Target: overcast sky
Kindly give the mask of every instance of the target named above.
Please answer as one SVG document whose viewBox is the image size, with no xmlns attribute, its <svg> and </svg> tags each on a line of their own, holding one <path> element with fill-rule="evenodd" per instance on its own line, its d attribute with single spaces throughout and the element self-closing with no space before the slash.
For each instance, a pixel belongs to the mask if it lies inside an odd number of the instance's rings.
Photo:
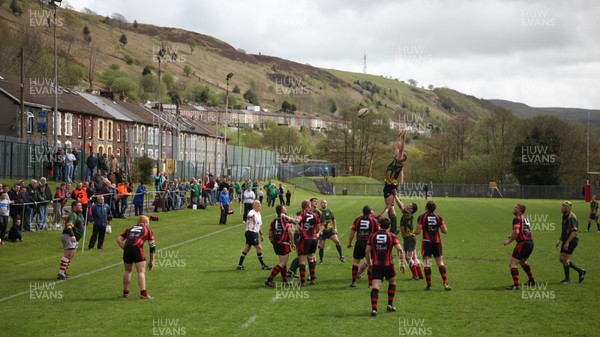
<svg viewBox="0 0 600 337">
<path fill-rule="evenodd" d="M 239 0 L 67 0 L 77 10 L 88 8 L 102 15 L 123 14 L 129 21 L 181 28 L 212 36 L 254 54 L 262 53 L 316 66 L 356 72 L 363 72 L 363 55 L 367 54 L 367 73 L 406 80 L 415 78 L 421 86 L 446 86 L 477 97 L 507 99 L 538 107 L 556 106 L 600 109 L 600 0 L 549 0 L 541 1 L 519 0 Z"/>
</svg>

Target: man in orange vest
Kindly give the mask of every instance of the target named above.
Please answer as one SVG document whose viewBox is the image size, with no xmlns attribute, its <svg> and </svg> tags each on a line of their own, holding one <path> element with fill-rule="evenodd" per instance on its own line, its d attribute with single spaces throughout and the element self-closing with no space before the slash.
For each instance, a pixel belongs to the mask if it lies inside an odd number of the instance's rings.
<svg viewBox="0 0 600 337">
<path fill-rule="evenodd" d="M 71 197 L 81 203 L 82 207 L 82 214 L 86 214 L 87 208 L 89 201 L 89 197 L 87 193 L 87 191 L 84 187 L 82 183 L 78 183 L 76 188 L 73 192 Z"/>
<path fill-rule="evenodd" d="M 128 187 L 126 183 L 119 183 L 117 187 L 117 191 L 118 191 L 116 207 L 115 208 L 116 212 L 115 217 L 121 218 L 125 218 L 124 213 L 124 212 L 127 207 L 127 200 L 130 194 L 128 190 Z"/>
</svg>

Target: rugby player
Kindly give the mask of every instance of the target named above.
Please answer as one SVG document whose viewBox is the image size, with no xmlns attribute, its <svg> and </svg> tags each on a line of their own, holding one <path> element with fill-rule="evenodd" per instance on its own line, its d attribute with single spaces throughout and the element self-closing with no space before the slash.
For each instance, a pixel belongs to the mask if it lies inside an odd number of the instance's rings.
<svg viewBox="0 0 600 337">
<path fill-rule="evenodd" d="M 562 219 L 562 225 L 561 236 L 557 242 L 556 247 L 561 247 L 560 256 L 560 262 L 563 264 L 565 279 L 561 281 L 561 284 L 570 284 L 570 267 L 579 273 L 578 283 L 582 283 L 587 271 L 579 267 L 569 260 L 578 244 L 578 223 L 576 215 L 572 211 L 572 203 L 566 200 L 561 206 L 561 210 L 563 214 Z"/>
<path fill-rule="evenodd" d="M 296 249 L 293 239 L 293 232 L 291 222 L 297 222 L 297 220 L 287 216 L 285 206 L 281 205 L 276 205 L 276 218 L 272 220 L 269 230 L 269 238 L 273 246 L 276 255 L 278 255 L 279 263 L 273 268 L 269 277 L 265 282 L 266 286 L 273 287 L 274 285 L 273 280 L 278 273 L 281 273 L 282 280 L 284 285 L 288 284 L 286 275 L 287 271 L 287 263 L 290 251 Z"/>
<path fill-rule="evenodd" d="M 397 218 L 394 206 L 394 196 L 402 179 L 401 174 L 403 169 L 404 163 L 407 159 L 407 155 L 404 151 L 406 134 L 406 130 L 402 130 L 398 135 L 394 158 L 394 159 L 388 166 L 386 170 L 385 183 L 383 191 L 386 205 L 391 206 L 389 213 L 389 217 L 391 221 L 391 232 L 398 235 L 397 222 Z"/>
<path fill-rule="evenodd" d="M 447 228 L 441 216 L 435 212 L 436 208 L 436 205 L 434 201 L 428 201 L 426 205 L 426 212 L 422 215 L 415 232 L 416 235 L 420 234 L 423 230 L 422 249 L 422 255 L 425 265 L 425 277 L 427 285 L 425 289 L 427 291 L 431 289 L 431 257 L 434 257 L 438 266 L 443 282 L 445 290 L 452 290 L 448 282 L 446 272 L 446 268 L 443 261 L 443 254 L 440 233 L 440 229 L 443 234 L 447 234 Z"/>
<path fill-rule="evenodd" d="M 598 222 L 599 212 L 599 206 L 595 195 L 593 195 L 590 204 L 590 214 L 588 220 L 588 224 L 586 232 L 590 232 L 591 222 L 595 220 L 597 227 L 597 231 L 600 232 L 600 225 Z"/>
<path fill-rule="evenodd" d="M 513 211 L 514 216 L 511 235 L 504 242 L 505 246 L 516 240 L 517 244 L 514 249 L 512 255 L 509 265 L 511 274 L 513 279 L 513 285 L 506 288 L 508 290 L 520 290 L 518 264 L 520 264 L 523 269 L 527 274 L 529 279 L 526 285 L 535 285 L 535 281 L 531 271 L 531 269 L 527 261 L 534 248 L 534 244 L 529 219 L 524 216 L 526 206 L 522 204 L 517 204 Z"/>
<path fill-rule="evenodd" d="M 363 208 L 363 215 L 356 218 L 353 223 L 351 229 L 347 248 L 353 248 L 352 242 L 356 233 L 356 246 L 354 247 L 352 271 L 352 281 L 350 287 L 356 287 L 356 280 L 360 261 L 366 256 L 365 254 L 368 238 L 374 233 L 380 230 L 379 223 L 372 214 L 371 206 L 365 205 Z M 368 269 L 369 286 L 372 285 L 371 269 Z M 367 262 L 367 267 L 370 262 Z"/>
<path fill-rule="evenodd" d="M 323 231 L 319 241 L 319 252 L 320 264 L 322 264 L 323 260 L 325 245 L 325 240 L 328 239 L 332 240 L 336 244 L 336 248 L 338 252 L 340 261 L 345 263 L 344 257 L 342 252 L 342 248 L 338 236 L 337 225 L 335 217 L 333 213 L 327 206 L 328 204 L 326 200 L 322 200 L 320 212 L 321 226 L 323 229 Z"/>
<path fill-rule="evenodd" d="M 82 204 L 78 200 L 71 203 L 71 211 L 66 220 L 66 224 L 61 236 L 62 246 L 63 244 L 64 254 L 61 260 L 59 271 L 57 278 L 59 280 L 64 280 L 70 277 L 66 272 L 76 252 L 78 244 L 82 237 L 85 229 L 85 220 L 82 213 Z"/>
<path fill-rule="evenodd" d="M 297 251 L 299 262 L 301 286 L 305 286 L 306 274 L 306 264 L 309 263 L 310 280 L 310 284 L 314 285 L 316 280 L 315 271 L 316 261 L 309 260 L 310 256 L 315 254 L 317 246 L 317 237 L 321 230 L 320 227 L 320 220 L 318 214 L 314 212 L 310 209 L 310 200 L 302 200 L 302 210 L 298 224 L 299 239 L 298 244 Z"/>
<path fill-rule="evenodd" d="M 420 263 L 416 253 L 416 248 L 417 238 L 414 232 L 413 220 L 414 218 L 413 214 L 417 212 L 418 208 L 417 203 L 409 203 L 406 207 L 396 194 L 394 197 L 399 208 L 402 213 L 402 217 L 400 223 L 400 230 L 404 243 L 404 251 L 406 254 L 406 259 L 411 270 L 413 280 L 423 279 Z"/>
<path fill-rule="evenodd" d="M 123 297 L 129 297 L 129 287 L 131 279 L 131 274 L 134 262 L 138 275 L 138 282 L 140 290 L 140 295 L 141 299 L 153 299 L 148 294 L 146 288 L 146 280 L 145 276 L 146 264 L 146 259 L 143 247 L 144 242 L 148 241 L 150 252 L 150 260 L 147 265 L 147 269 L 150 270 L 153 268 L 154 257 L 156 248 L 153 234 L 149 227 L 149 218 L 143 215 L 139 217 L 136 225 L 126 229 L 121 235 L 117 237 L 117 242 L 123 251 L 123 259 L 125 267 L 123 282 Z"/>
<path fill-rule="evenodd" d="M 397 249 L 400 262 L 400 268 L 403 273 L 405 272 L 405 266 L 403 250 L 395 234 L 389 232 L 390 222 L 389 218 L 382 218 L 380 222 L 381 229 L 370 236 L 367 243 L 365 254 L 368 267 L 372 268 L 373 280 L 372 290 L 370 295 L 372 308 L 371 316 L 377 316 L 377 305 L 380 286 L 384 278 L 388 280 L 388 299 L 387 312 L 393 312 L 397 310 L 393 304 L 396 288 L 396 272 L 392 252 L 393 248 Z"/>
</svg>

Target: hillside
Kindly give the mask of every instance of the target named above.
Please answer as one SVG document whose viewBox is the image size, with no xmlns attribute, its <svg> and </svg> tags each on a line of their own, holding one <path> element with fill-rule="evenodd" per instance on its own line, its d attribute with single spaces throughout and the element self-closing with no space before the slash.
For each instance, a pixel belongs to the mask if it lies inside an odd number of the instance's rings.
<svg viewBox="0 0 600 337">
<path fill-rule="evenodd" d="M 91 12 L 85 13 L 59 8 L 57 30 L 59 57 L 59 81 L 61 85 L 85 90 L 110 88 L 118 92 L 123 92 L 133 100 L 156 100 L 159 63 L 156 56 L 162 48 L 167 53 L 160 63 L 162 74 L 160 99 L 165 103 L 176 97 L 185 102 L 210 106 L 225 106 L 226 74 L 233 73 L 229 88 L 229 104 L 231 108 L 242 108 L 248 105 L 259 105 L 268 111 L 279 111 L 285 101 L 294 106 L 297 114 L 336 118 L 342 113 L 355 111 L 360 104 L 369 107 L 377 114 L 385 115 L 398 122 L 419 118 L 443 128 L 447 121 L 458 116 L 466 116 L 473 120 L 486 116 L 498 106 L 508 107 L 518 116 L 524 118 L 540 114 L 551 114 L 570 121 L 587 122 L 586 110 L 554 108 L 534 108 L 506 101 L 481 99 L 447 88 L 434 88 L 430 90 L 410 85 L 401 80 L 374 75 L 319 68 L 286 60 L 273 56 L 249 54 L 216 38 L 195 32 L 143 23 L 121 17 L 108 17 Z M 51 78 L 53 66 L 53 31 L 45 21 L 52 13 L 51 7 L 32 0 L 17 1 L 24 13 L 19 16 L 12 14 L 8 1 L 0 2 L 0 35 L 4 36 L 0 72 L 18 75 L 20 46 L 24 45 L 26 77 L 37 78 Z M 592 122 L 600 127 L 600 115 Z M 119 41 L 125 37 L 127 42 Z"/>
<path fill-rule="evenodd" d="M 590 125 L 600 131 L 600 110 L 592 110 L 572 108 L 546 107 L 531 107 L 525 104 L 506 100 L 494 99 L 487 100 L 496 106 L 506 108 L 512 111 L 518 118 L 528 118 L 541 115 L 547 115 L 554 116 L 567 121 L 580 123 L 584 124 L 588 124 L 588 111 L 590 116 Z"/>
<path fill-rule="evenodd" d="M 162 78 L 161 101 L 168 101 L 174 92 L 184 101 L 193 101 L 205 105 L 224 105 L 227 73 L 235 74 L 230 83 L 229 103 L 231 107 L 242 107 L 255 103 L 271 111 L 279 111 L 284 100 L 294 104 L 298 113 L 333 118 L 343 111 L 354 111 L 360 103 L 397 120 L 401 114 L 419 113 L 439 126 L 458 113 L 467 113 L 472 119 L 488 112 L 489 107 L 475 99 L 454 91 L 437 89 L 431 90 L 414 87 L 399 80 L 372 75 L 317 68 L 309 65 L 292 62 L 273 56 L 249 54 L 213 37 L 180 29 L 128 21 L 124 18 L 111 18 L 89 12 L 85 14 L 59 7 L 57 31 L 59 54 L 59 80 L 62 85 L 90 89 L 90 68 L 92 68 L 92 89 L 111 87 L 114 91 L 122 91 L 135 100 L 156 100 L 158 65 L 156 55 L 162 48 L 168 53 L 161 63 Z M 18 60 L 19 45 L 23 44 L 16 36 L 30 35 L 41 41 L 41 46 L 26 48 L 26 77 L 52 77 L 52 29 L 42 20 L 52 14 L 51 7 L 36 1 L 17 1 L 25 13 L 18 17 L 9 10 L 9 1 L 0 6 L 0 32 L 13 37 L 3 50 L 4 58 Z M 0 72 L 18 74 L 18 63 L 0 61 Z M 45 50 L 46 56 L 37 59 L 31 54 L 38 54 L 39 47 Z M 250 90 L 255 94 L 256 100 L 244 98 L 244 93 Z M 141 76 L 145 68 L 151 72 L 150 76 Z M 127 43 L 119 42 L 125 35 Z M 236 85 L 240 91 L 232 92 Z M 83 34 L 86 26 L 89 35 Z M 90 61 L 96 59 L 94 67 Z"/>
</svg>

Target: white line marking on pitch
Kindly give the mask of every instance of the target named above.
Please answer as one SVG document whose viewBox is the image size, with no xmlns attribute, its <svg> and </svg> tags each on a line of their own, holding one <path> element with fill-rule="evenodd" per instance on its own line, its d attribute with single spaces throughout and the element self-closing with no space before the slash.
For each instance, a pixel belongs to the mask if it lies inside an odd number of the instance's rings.
<svg viewBox="0 0 600 337">
<path fill-rule="evenodd" d="M 240 226 L 244 223 L 225 228 L 202 236 L 194 238 L 178 243 L 172 245 L 161 249 L 166 250 L 199 240 Z M 121 262 L 109 265 L 96 270 L 76 275 L 70 278 L 70 280 L 73 280 L 100 272 L 124 264 Z M 8 300 L 30 293 L 29 289 L 28 291 L 23 291 L 0 299 L 0 303 L 1 302 Z M 66 281 L 55 281 L 49 285 L 61 283 Z"/>
<path fill-rule="evenodd" d="M 257 315 L 253 315 L 255 316 L 250 317 L 246 323 L 242 324 L 242 327 L 246 328 L 248 327 L 257 320 L 258 316 Z"/>
</svg>

